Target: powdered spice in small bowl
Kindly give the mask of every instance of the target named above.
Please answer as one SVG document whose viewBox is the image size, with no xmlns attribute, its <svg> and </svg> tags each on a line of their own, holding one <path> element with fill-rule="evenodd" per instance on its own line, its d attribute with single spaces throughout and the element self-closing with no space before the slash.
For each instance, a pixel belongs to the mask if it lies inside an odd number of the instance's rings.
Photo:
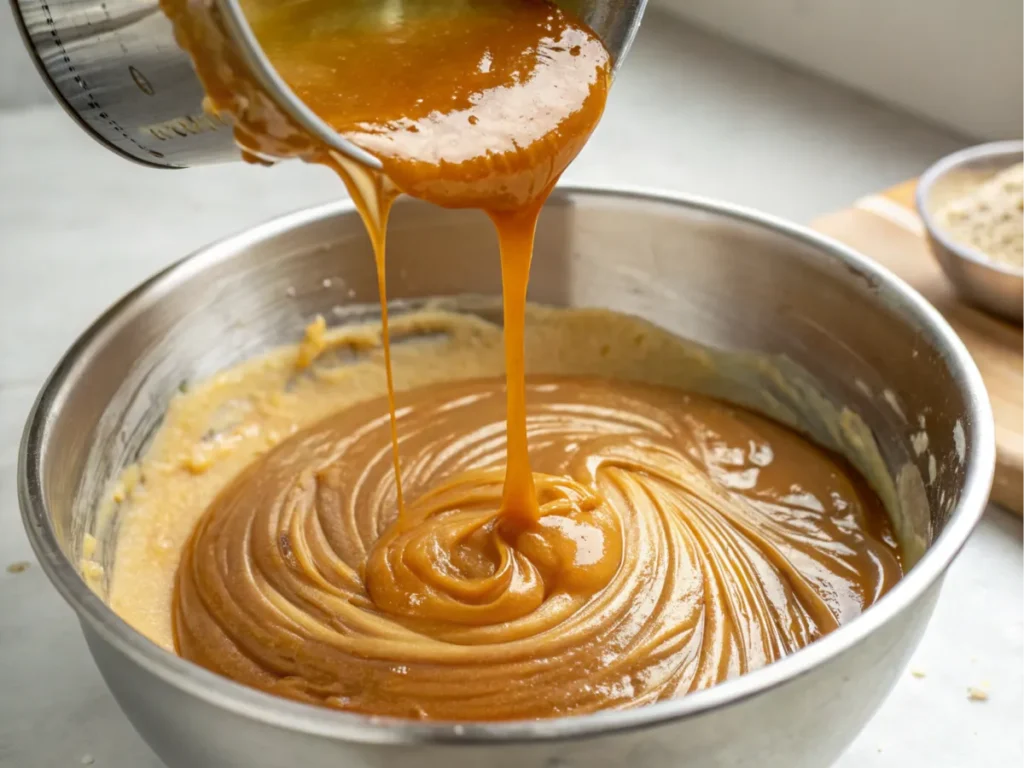
<svg viewBox="0 0 1024 768">
<path fill-rule="evenodd" d="M 1005 319 L 1021 323 L 1024 299 L 1024 142 L 997 142 L 967 149 L 940 160 L 921 177 L 917 193 L 917 207 L 927 229 L 933 252 L 959 293 L 968 301 Z"/>
</svg>

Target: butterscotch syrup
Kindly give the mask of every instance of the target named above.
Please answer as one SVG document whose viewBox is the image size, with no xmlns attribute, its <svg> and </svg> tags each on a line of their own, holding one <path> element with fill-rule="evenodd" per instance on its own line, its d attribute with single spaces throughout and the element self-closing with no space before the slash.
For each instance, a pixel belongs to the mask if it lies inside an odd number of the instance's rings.
<svg viewBox="0 0 1024 768">
<path fill-rule="evenodd" d="M 563 170 L 578 153 L 601 117 L 610 81 L 610 57 L 595 35 L 547 0 L 494 0 L 448 4 L 418 0 L 400 3 L 396 19 L 379 17 L 380 1 L 344 3 L 306 0 L 268 7 L 253 2 L 250 19 L 269 59 L 298 96 L 336 131 L 380 159 L 384 170 L 377 174 L 331 153 L 315 156 L 338 170 L 362 215 L 374 247 L 384 324 L 384 350 L 400 519 L 404 510 L 386 315 L 385 242 L 389 208 L 398 191 L 447 207 L 472 207 L 484 210 L 494 222 L 500 243 L 506 337 L 508 452 L 502 511 L 526 525 L 537 522 L 539 513 L 526 442 L 523 325 L 534 232 L 540 209 Z"/>
<path fill-rule="evenodd" d="M 182 515 L 156 514 L 161 524 L 138 536 L 151 548 L 154 533 L 177 567 L 171 612 L 174 648 L 182 655 L 236 680 L 292 698 L 374 714 L 464 720 L 542 717 L 637 705 L 698 689 L 777 659 L 835 628 L 883 594 L 900 575 L 899 558 L 877 499 L 840 461 L 760 417 L 669 389 L 574 375 L 576 370 L 526 386 L 524 347 L 527 284 L 537 215 L 559 176 L 583 145 L 602 113 L 611 71 L 607 52 L 587 28 L 542 0 L 456 2 L 248 4 L 249 18 L 271 61 L 300 97 L 340 133 L 381 160 L 382 172 L 369 171 L 317 145 L 264 98 L 224 42 L 215 12 L 186 14 L 180 0 L 164 0 L 181 42 L 193 55 L 213 106 L 233 117 L 239 142 L 250 160 L 299 156 L 338 171 L 361 212 L 374 247 L 383 315 L 382 352 L 386 403 L 364 403 L 311 422 L 307 404 L 268 405 L 260 376 L 239 380 L 252 387 L 226 452 L 253 460 L 236 476 L 208 472 L 205 463 L 175 457 L 181 438 L 203 423 L 210 402 L 189 396 L 146 477 Z M 503 265 L 504 374 L 406 391 L 397 405 L 386 309 L 385 235 L 391 202 L 402 192 L 445 206 L 482 208 L 497 227 Z M 118 576 L 112 599 L 119 611 L 165 645 L 171 635 Z M 206 507 L 187 541 L 179 535 L 198 498 Z M 129 525 L 117 562 L 139 562 Z M 296 433 L 282 441 L 275 425 L 281 417 Z M 422 364 L 452 363 L 449 350 Z M 628 352 L 605 343 L 599 355 Z M 165 578 L 150 565 L 156 591 Z M 383 5 L 399 11 L 382 21 Z"/>
</svg>

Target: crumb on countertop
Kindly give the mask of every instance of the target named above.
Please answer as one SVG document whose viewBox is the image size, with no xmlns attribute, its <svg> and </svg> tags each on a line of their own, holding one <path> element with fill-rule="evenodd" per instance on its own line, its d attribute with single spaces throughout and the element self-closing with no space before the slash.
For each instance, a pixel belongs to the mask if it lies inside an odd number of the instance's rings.
<svg viewBox="0 0 1024 768">
<path fill-rule="evenodd" d="M 20 561 L 9 564 L 6 568 L 7 573 L 14 574 L 19 574 L 28 570 L 31 564 L 29 561 Z"/>
<path fill-rule="evenodd" d="M 969 687 L 967 690 L 967 696 L 970 701 L 977 702 L 983 702 L 989 700 L 989 693 L 982 689 L 975 687 Z"/>
</svg>

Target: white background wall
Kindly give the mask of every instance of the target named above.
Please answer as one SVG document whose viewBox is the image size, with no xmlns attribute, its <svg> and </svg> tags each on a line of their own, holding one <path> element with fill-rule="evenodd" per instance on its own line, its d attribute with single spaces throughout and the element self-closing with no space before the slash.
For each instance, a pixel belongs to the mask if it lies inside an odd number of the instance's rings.
<svg viewBox="0 0 1024 768">
<path fill-rule="evenodd" d="M 971 136 L 986 139 L 1020 137 L 1022 130 L 1022 71 L 1024 15 L 1022 0 L 651 0 L 708 29 L 837 80 Z"/>
<path fill-rule="evenodd" d="M 51 98 L 47 89 L 39 77 L 28 53 L 24 48 L 7 2 L 0 5 L 0 109 L 14 108 L 36 103 L 45 103 Z"/>
</svg>

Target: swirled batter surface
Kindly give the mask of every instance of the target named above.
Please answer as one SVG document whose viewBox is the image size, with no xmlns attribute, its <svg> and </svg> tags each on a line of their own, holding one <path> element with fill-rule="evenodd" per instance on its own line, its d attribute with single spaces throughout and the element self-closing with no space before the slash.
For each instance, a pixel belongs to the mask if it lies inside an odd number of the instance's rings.
<svg viewBox="0 0 1024 768">
<path fill-rule="evenodd" d="M 528 364 L 549 373 L 530 379 L 527 392 L 529 445 L 541 514 L 539 526 L 522 528 L 499 514 L 506 445 L 500 329 L 477 319 L 444 315 L 401 318 L 397 333 L 418 340 L 395 348 L 399 442 L 408 503 L 402 524 L 397 519 L 387 402 L 376 395 L 383 383 L 378 329 L 347 330 L 324 341 L 315 328 L 306 346 L 239 367 L 176 398 L 125 505 L 112 597 L 114 608 L 154 639 L 213 670 L 279 695 L 346 709 L 405 717 L 472 720 L 543 717 L 638 705 L 709 686 L 782 657 L 858 615 L 901 577 L 900 558 L 879 501 L 844 461 L 761 416 L 667 386 L 688 362 L 671 337 L 638 321 L 609 313 L 545 311 L 527 327 Z M 296 364 L 330 354 L 342 349 L 356 361 L 296 374 Z"/>
</svg>

